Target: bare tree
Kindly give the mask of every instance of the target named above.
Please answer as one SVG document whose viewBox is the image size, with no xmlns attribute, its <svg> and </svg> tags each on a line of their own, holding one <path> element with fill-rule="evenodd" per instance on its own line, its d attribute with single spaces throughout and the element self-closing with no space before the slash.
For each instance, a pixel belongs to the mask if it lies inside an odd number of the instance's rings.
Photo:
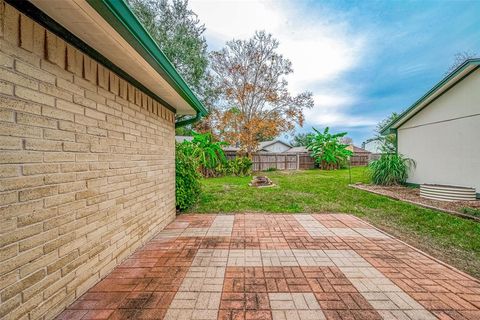
<svg viewBox="0 0 480 320">
<path fill-rule="evenodd" d="M 219 123 L 217 129 L 222 139 L 233 144 L 239 144 L 248 155 L 255 151 L 262 137 L 274 137 L 284 132 L 290 132 L 298 125 L 302 126 L 304 121 L 303 109 L 313 107 L 312 93 L 304 92 L 294 96 L 289 92 L 286 76 L 293 72 L 290 61 L 277 52 L 279 42 L 270 35 L 261 30 L 248 40 L 235 40 L 229 41 L 224 49 L 211 53 L 211 66 L 215 80 L 215 84 L 221 94 L 221 104 L 218 109 Z"/>
<path fill-rule="evenodd" d="M 353 139 L 350 137 L 346 136 L 339 138 L 340 143 L 344 144 L 349 145 L 353 144 Z"/>
<path fill-rule="evenodd" d="M 457 52 L 454 56 L 454 62 L 453 62 L 445 73 L 445 76 L 449 74 L 467 60 L 477 57 L 478 57 L 477 53 L 473 51 L 463 51 L 461 52 Z"/>
</svg>

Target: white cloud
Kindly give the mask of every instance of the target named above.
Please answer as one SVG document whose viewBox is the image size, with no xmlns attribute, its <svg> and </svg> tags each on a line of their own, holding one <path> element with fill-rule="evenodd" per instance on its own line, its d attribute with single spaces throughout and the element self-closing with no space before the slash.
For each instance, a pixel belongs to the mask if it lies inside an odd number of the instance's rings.
<svg viewBox="0 0 480 320">
<path fill-rule="evenodd" d="M 360 34 L 351 31 L 347 22 L 327 11 L 315 10 L 310 11 L 299 9 L 298 2 L 279 1 L 239 0 L 222 1 L 208 0 L 190 0 L 190 6 L 207 28 L 206 37 L 212 50 L 221 48 L 225 42 L 234 38 L 239 39 L 249 39 L 256 30 L 265 30 L 271 33 L 280 43 L 279 51 L 292 62 L 294 73 L 288 77 L 290 89 L 295 93 L 307 90 L 314 92 L 315 108 L 306 111 L 307 124 L 314 125 L 333 125 L 350 126 L 370 124 L 372 120 L 348 116 L 348 108 L 355 102 L 356 98 L 350 90 L 332 92 L 325 88 L 334 86 L 338 88 L 347 87 L 347 79 L 342 78 L 344 74 L 359 65 L 365 54 L 368 39 Z"/>
<path fill-rule="evenodd" d="M 311 126 L 315 126 L 324 127 L 324 126 L 349 128 L 356 127 L 364 127 L 376 125 L 377 121 L 373 119 L 368 117 L 358 116 L 352 115 L 346 112 L 339 112 L 338 110 L 324 109 L 314 109 L 305 111 L 306 123 Z"/>
<path fill-rule="evenodd" d="M 355 96 L 342 95 L 339 93 L 333 93 L 329 94 L 318 94 L 314 95 L 315 105 L 316 108 L 333 109 L 342 109 L 355 103 L 357 99 Z"/>
<path fill-rule="evenodd" d="M 308 125 L 321 127 L 328 126 L 351 127 L 358 127 L 371 126 L 375 124 L 378 120 L 366 117 L 351 115 L 350 111 L 351 106 L 355 104 L 358 98 L 354 96 L 348 96 L 338 93 L 336 94 L 320 94 L 314 96 L 315 106 L 311 109 L 305 111 L 306 121 Z"/>
</svg>

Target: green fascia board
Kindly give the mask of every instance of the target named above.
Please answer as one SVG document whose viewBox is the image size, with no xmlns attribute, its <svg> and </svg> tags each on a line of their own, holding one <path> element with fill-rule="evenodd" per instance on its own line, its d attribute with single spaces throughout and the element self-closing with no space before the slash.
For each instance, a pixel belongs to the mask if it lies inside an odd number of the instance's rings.
<svg viewBox="0 0 480 320">
<path fill-rule="evenodd" d="M 403 112 L 394 120 L 382 129 L 381 134 L 385 135 L 391 133 L 393 129 L 391 127 L 397 123 L 401 120 L 411 111 L 441 88 L 453 78 L 463 71 L 468 67 L 474 65 L 478 67 L 480 64 L 480 58 L 471 59 L 467 60 L 449 74 L 438 83 L 424 95 L 411 106 Z"/>
<path fill-rule="evenodd" d="M 139 21 L 124 1 L 125 0 L 87 0 L 90 6 L 98 12 L 126 41 L 172 86 L 172 87 L 201 117 L 209 113 L 188 86 L 171 63 Z"/>
</svg>

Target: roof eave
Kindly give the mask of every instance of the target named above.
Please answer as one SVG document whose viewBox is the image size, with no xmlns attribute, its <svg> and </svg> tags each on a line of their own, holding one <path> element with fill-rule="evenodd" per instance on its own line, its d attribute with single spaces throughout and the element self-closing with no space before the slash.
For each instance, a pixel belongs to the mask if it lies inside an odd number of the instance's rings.
<svg viewBox="0 0 480 320">
<path fill-rule="evenodd" d="M 172 87 L 201 117 L 209 113 L 176 70 L 172 64 L 158 46 L 141 24 L 125 2 L 122 0 L 86 0 L 92 8 L 96 10 L 118 33 L 127 40 L 137 51 Z"/>
<path fill-rule="evenodd" d="M 471 59 L 467 60 L 445 77 L 424 95 L 412 105 L 398 116 L 397 118 L 382 129 L 380 133 L 383 135 L 389 134 L 395 132 L 401 125 L 407 121 L 412 117 L 419 111 L 428 105 L 429 103 L 422 106 L 421 104 L 426 100 L 433 97 L 441 89 L 446 85 L 448 85 L 450 81 L 465 71 L 466 75 L 480 67 L 480 58 L 475 59 Z M 457 83 L 464 77 L 461 78 L 452 83 L 450 83 L 449 88 L 453 87 Z M 419 107 L 420 107 L 418 111 L 412 112 Z"/>
</svg>

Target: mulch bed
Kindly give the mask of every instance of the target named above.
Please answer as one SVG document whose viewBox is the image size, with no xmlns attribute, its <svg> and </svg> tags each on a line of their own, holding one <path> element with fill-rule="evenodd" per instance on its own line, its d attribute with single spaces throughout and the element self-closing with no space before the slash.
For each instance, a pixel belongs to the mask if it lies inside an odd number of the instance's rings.
<svg viewBox="0 0 480 320">
<path fill-rule="evenodd" d="M 402 201 L 428 208 L 445 212 L 466 218 L 480 221 L 480 217 L 475 216 L 463 213 L 462 208 L 480 209 L 480 200 L 470 201 L 440 201 L 428 199 L 420 197 L 420 191 L 418 188 L 414 188 L 403 186 L 383 186 L 363 184 L 354 184 L 356 185 L 351 185 L 351 187 L 381 195 L 383 195 L 393 199 Z"/>
</svg>

